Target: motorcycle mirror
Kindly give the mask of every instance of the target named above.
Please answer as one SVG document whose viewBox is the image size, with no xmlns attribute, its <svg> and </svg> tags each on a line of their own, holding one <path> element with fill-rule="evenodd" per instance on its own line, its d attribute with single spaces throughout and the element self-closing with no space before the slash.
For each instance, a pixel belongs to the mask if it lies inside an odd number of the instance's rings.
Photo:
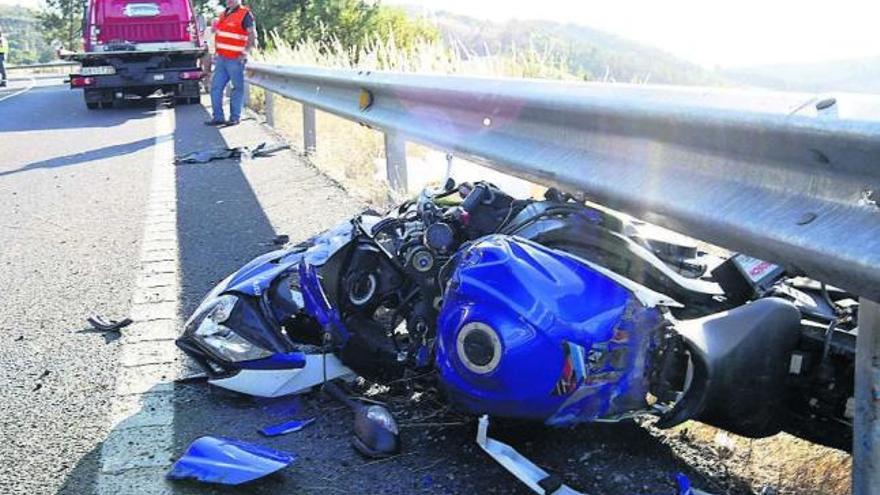
<svg viewBox="0 0 880 495">
<path fill-rule="evenodd" d="M 391 456 L 400 452 L 400 446 L 399 429 L 392 415 L 385 407 L 376 405 L 358 407 L 355 411 L 353 446 L 362 454 L 371 458 L 382 458 Z"/>
<path fill-rule="evenodd" d="M 444 187 L 444 191 L 453 191 L 456 187 L 456 183 L 454 179 L 450 177 L 446 180 Z"/>
<path fill-rule="evenodd" d="M 352 409 L 354 413 L 354 436 L 351 442 L 357 451 L 369 458 L 383 458 L 397 454 L 400 450 L 399 428 L 393 416 L 385 407 L 378 405 L 372 405 L 366 406 L 352 400 L 336 383 L 330 382 L 324 385 L 323 389 L 331 396 Z"/>
</svg>

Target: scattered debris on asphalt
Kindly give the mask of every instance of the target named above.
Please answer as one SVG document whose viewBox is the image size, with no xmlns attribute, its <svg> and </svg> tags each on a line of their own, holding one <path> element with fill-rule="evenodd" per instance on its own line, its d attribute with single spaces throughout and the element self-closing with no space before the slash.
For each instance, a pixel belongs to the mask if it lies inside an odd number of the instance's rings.
<svg viewBox="0 0 880 495">
<path fill-rule="evenodd" d="M 236 159 L 250 159 L 269 156 L 281 150 L 289 149 L 291 145 L 280 143 L 270 145 L 264 142 L 254 147 L 245 146 L 230 148 L 217 148 L 193 152 L 174 158 L 175 165 L 192 164 L 202 164 L 217 160 Z"/>
<path fill-rule="evenodd" d="M 313 417 L 305 420 L 293 420 L 278 424 L 265 427 L 259 430 L 262 435 L 270 437 L 279 436 L 299 431 L 313 423 L 317 419 Z"/>
<path fill-rule="evenodd" d="M 299 397 L 295 395 L 288 395 L 275 398 L 266 398 L 258 397 L 252 398 L 253 402 L 259 405 L 263 411 L 276 418 L 288 418 L 297 416 L 302 406 Z"/>
<path fill-rule="evenodd" d="M 185 453 L 172 467 L 166 478 L 174 480 L 189 480 L 228 485 L 238 485 L 264 477 L 290 465 L 297 458 L 294 454 L 254 444 L 232 439 L 203 436 L 192 442 Z"/>
<path fill-rule="evenodd" d="M 205 373 L 190 374 L 192 375 L 183 376 L 174 380 L 174 382 L 180 384 L 195 383 L 207 381 L 207 379 L 210 377 Z"/>
<path fill-rule="evenodd" d="M 288 235 L 283 234 L 279 234 L 273 239 L 272 243 L 277 246 L 281 246 L 286 245 L 289 241 L 290 239 Z"/>
<path fill-rule="evenodd" d="M 113 320 L 108 320 L 99 315 L 92 315 L 87 318 L 88 323 L 97 331 L 102 332 L 118 332 L 123 328 L 132 324 L 134 322 L 129 317 L 119 321 Z"/>
</svg>

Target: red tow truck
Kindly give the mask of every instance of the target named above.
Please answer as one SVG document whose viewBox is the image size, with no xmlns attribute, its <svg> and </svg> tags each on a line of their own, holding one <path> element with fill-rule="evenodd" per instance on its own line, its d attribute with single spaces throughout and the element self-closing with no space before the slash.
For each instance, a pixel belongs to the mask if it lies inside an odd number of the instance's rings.
<svg viewBox="0 0 880 495">
<path fill-rule="evenodd" d="M 83 51 L 60 53 L 63 59 L 79 62 L 82 68 L 70 76 L 70 87 L 83 89 L 84 100 L 89 109 L 110 108 L 116 102 L 132 96 L 146 97 L 160 93 L 173 98 L 177 103 L 198 103 L 203 74 L 199 61 L 206 48 L 199 36 L 205 20 L 196 16 L 189 0 L 88 0 L 83 21 Z"/>
</svg>

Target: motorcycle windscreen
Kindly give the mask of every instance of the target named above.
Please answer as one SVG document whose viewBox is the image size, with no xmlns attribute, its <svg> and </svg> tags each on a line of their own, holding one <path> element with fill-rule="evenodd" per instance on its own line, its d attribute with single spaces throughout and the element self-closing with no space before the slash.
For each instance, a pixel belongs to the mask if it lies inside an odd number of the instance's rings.
<svg viewBox="0 0 880 495">
<path fill-rule="evenodd" d="M 648 407 L 650 357 L 659 337 L 663 319 L 658 309 L 646 307 L 634 294 L 618 281 L 569 255 L 514 237 L 497 235 L 484 238 L 463 251 L 448 286 L 438 321 L 437 363 L 442 383 L 453 403 L 469 413 L 538 420 L 555 426 L 587 421 L 616 419 L 645 411 Z"/>
</svg>

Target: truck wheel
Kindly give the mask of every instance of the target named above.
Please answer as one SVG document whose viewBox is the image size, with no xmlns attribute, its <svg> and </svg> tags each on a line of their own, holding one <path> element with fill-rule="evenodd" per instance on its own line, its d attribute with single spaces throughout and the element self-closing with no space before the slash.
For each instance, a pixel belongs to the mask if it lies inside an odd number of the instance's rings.
<svg viewBox="0 0 880 495">
<path fill-rule="evenodd" d="M 114 107 L 114 102 L 112 101 L 104 101 L 100 103 L 101 108 L 104 109 L 110 109 Z"/>
<path fill-rule="evenodd" d="M 86 105 L 89 110 L 95 110 L 99 108 L 99 103 L 97 102 L 86 102 Z"/>
</svg>

